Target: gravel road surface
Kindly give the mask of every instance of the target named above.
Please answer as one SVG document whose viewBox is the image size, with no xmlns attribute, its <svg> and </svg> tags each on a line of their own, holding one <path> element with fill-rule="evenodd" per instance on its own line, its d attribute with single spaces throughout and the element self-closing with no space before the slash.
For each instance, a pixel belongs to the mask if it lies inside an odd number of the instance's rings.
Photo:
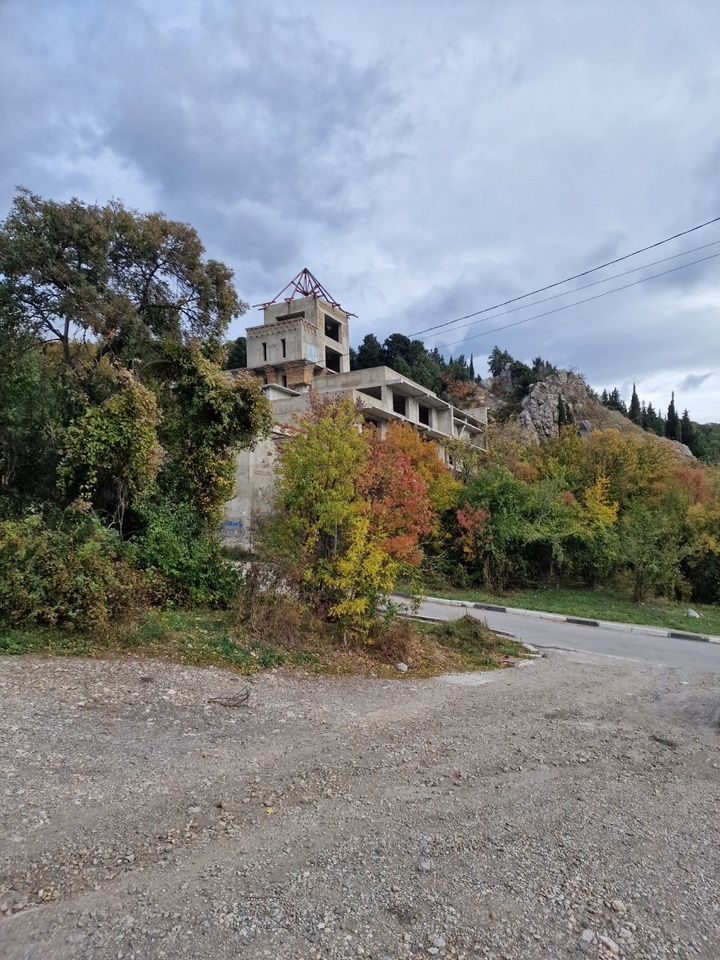
<svg viewBox="0 0 720 960">
<path fill-rule="evenodd" d="M 508 958 L 720 958 L 720 685 L 717 674 L 550 650 L 547 657 L 516 670 L 424 680 L 309 677 L 277 671 L 255 679 L 247 706 L 232 706 L 246 682 L 220 670 L 191 669 L 156 661 L 0 658 L 0 957 L 4 960 L 187 958 Z"/>
</svg>

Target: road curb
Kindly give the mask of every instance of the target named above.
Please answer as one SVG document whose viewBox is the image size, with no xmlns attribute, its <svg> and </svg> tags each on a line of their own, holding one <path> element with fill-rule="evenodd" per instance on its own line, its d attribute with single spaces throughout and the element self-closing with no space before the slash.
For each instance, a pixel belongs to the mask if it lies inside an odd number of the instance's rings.
<svg viewBox="0 0 720 960">
<path fill-rule="evenodd" d="M 611 621 L 604 621 L 558 614 L 469 601 L 423 596 L 421 600 L 442 605 L 468 608 L 561 622 L 628 633 L 634 633 L 665 638 L 720 644 L 720 637 L 634 624 L 628 624 Z M 399 599 L 414 601 L 416 598 L 410 595 L 396 594 Z"/>
</svg>

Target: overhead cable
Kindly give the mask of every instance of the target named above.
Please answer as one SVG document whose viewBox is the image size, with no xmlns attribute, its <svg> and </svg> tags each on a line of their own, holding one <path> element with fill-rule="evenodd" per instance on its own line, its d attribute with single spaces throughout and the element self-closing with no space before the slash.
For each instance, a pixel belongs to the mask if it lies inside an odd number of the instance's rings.
<svg viewBox="0 0 720 960">
<path fill-rule="evenodd" d="M 719 216 L 632 252 L 566 278 L 546 285 L 524 294 L 440 324 L 425 328 L 409 336 L 417 337 L 422 334 L 447 327 L 452 325 L 512 304 L 589 275 L 598 271 L 617 264 L 643 253 L 695 232 L 703 228 L 720 222 Z"/>
<path fill-rule="evenodd" d="M 547 311 L 487 330 L 453 342 L 445 344 L 437 349 L 442 350 L 496 332 L 513 327 L 581 305 L 630 288 L 649 281 L 687 268 L 694 265 L 720 257 L 719 252 L 649 276 L 578 301 L 560 306 Z M 497 314 L 501 316 L 505 314 Z"/>
</svg>

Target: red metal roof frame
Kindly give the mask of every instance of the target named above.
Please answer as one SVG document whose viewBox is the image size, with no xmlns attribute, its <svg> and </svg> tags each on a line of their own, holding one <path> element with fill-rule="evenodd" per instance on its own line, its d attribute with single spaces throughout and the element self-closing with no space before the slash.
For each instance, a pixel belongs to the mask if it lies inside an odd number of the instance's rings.
<svg viewBox="0 0 720 960">
<path fill-rule="evenodd" d="M 272 300 L 253 306 L 263 309 L 278 302 L 282 298 L 289 303 L 297 297 L 308 297 L 321 298 L 333 307 L 340 310 L 347 316 L 357 316 L 348 312 L 336 301 L 332 298 L 324 287 L 307 268 L 303 268 L 294 279 L 289 282 Z M 283 296 L 288 290 L 292 290 L 289 296 Z"/>
</svg>

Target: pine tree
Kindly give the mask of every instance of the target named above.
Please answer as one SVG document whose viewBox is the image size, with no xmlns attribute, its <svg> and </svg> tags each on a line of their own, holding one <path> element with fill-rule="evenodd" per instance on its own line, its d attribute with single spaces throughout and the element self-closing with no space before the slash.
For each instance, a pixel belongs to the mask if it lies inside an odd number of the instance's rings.
<svg viewBox="0 0 720 960">
<path fill-rule="evenodd" d="M 641 423 L 641 413 L 640 402 L 636 390 L 636 386 L 633 382 L 633 390 L 628 415 L 630 420 L 634 423 L 640 425 Z"/>
<path fill-rule="evenodd" d="M 615 410 L 627 416 L 627 407 L 622 398 L 618 389 L 619 388 L 614 388 L 610 393 L 606 405 L 610 409 Z"/>
<path fill-rule="evenodd" d="M 689 417 L 689 413 L 686 407 L 680 421 L 680 441 L 684 444 L 694 453 L 695 439 L 695 432 L 691 421 Z"/>
<path fill-rule="evenodd" d="M 474 359 L 472 353 L 471 356 L 469 364 L 469 371 L 470 377 L 473 381 L 475 378 Z"/>
<path fill-rule="evenodd" d="M 603 406 L 607 407 L 609 402 L 609 398 L 608 394 L 607 389 L 603 389 L 602 396 L 601 394 L 600 402 Z"/>
</svg>

